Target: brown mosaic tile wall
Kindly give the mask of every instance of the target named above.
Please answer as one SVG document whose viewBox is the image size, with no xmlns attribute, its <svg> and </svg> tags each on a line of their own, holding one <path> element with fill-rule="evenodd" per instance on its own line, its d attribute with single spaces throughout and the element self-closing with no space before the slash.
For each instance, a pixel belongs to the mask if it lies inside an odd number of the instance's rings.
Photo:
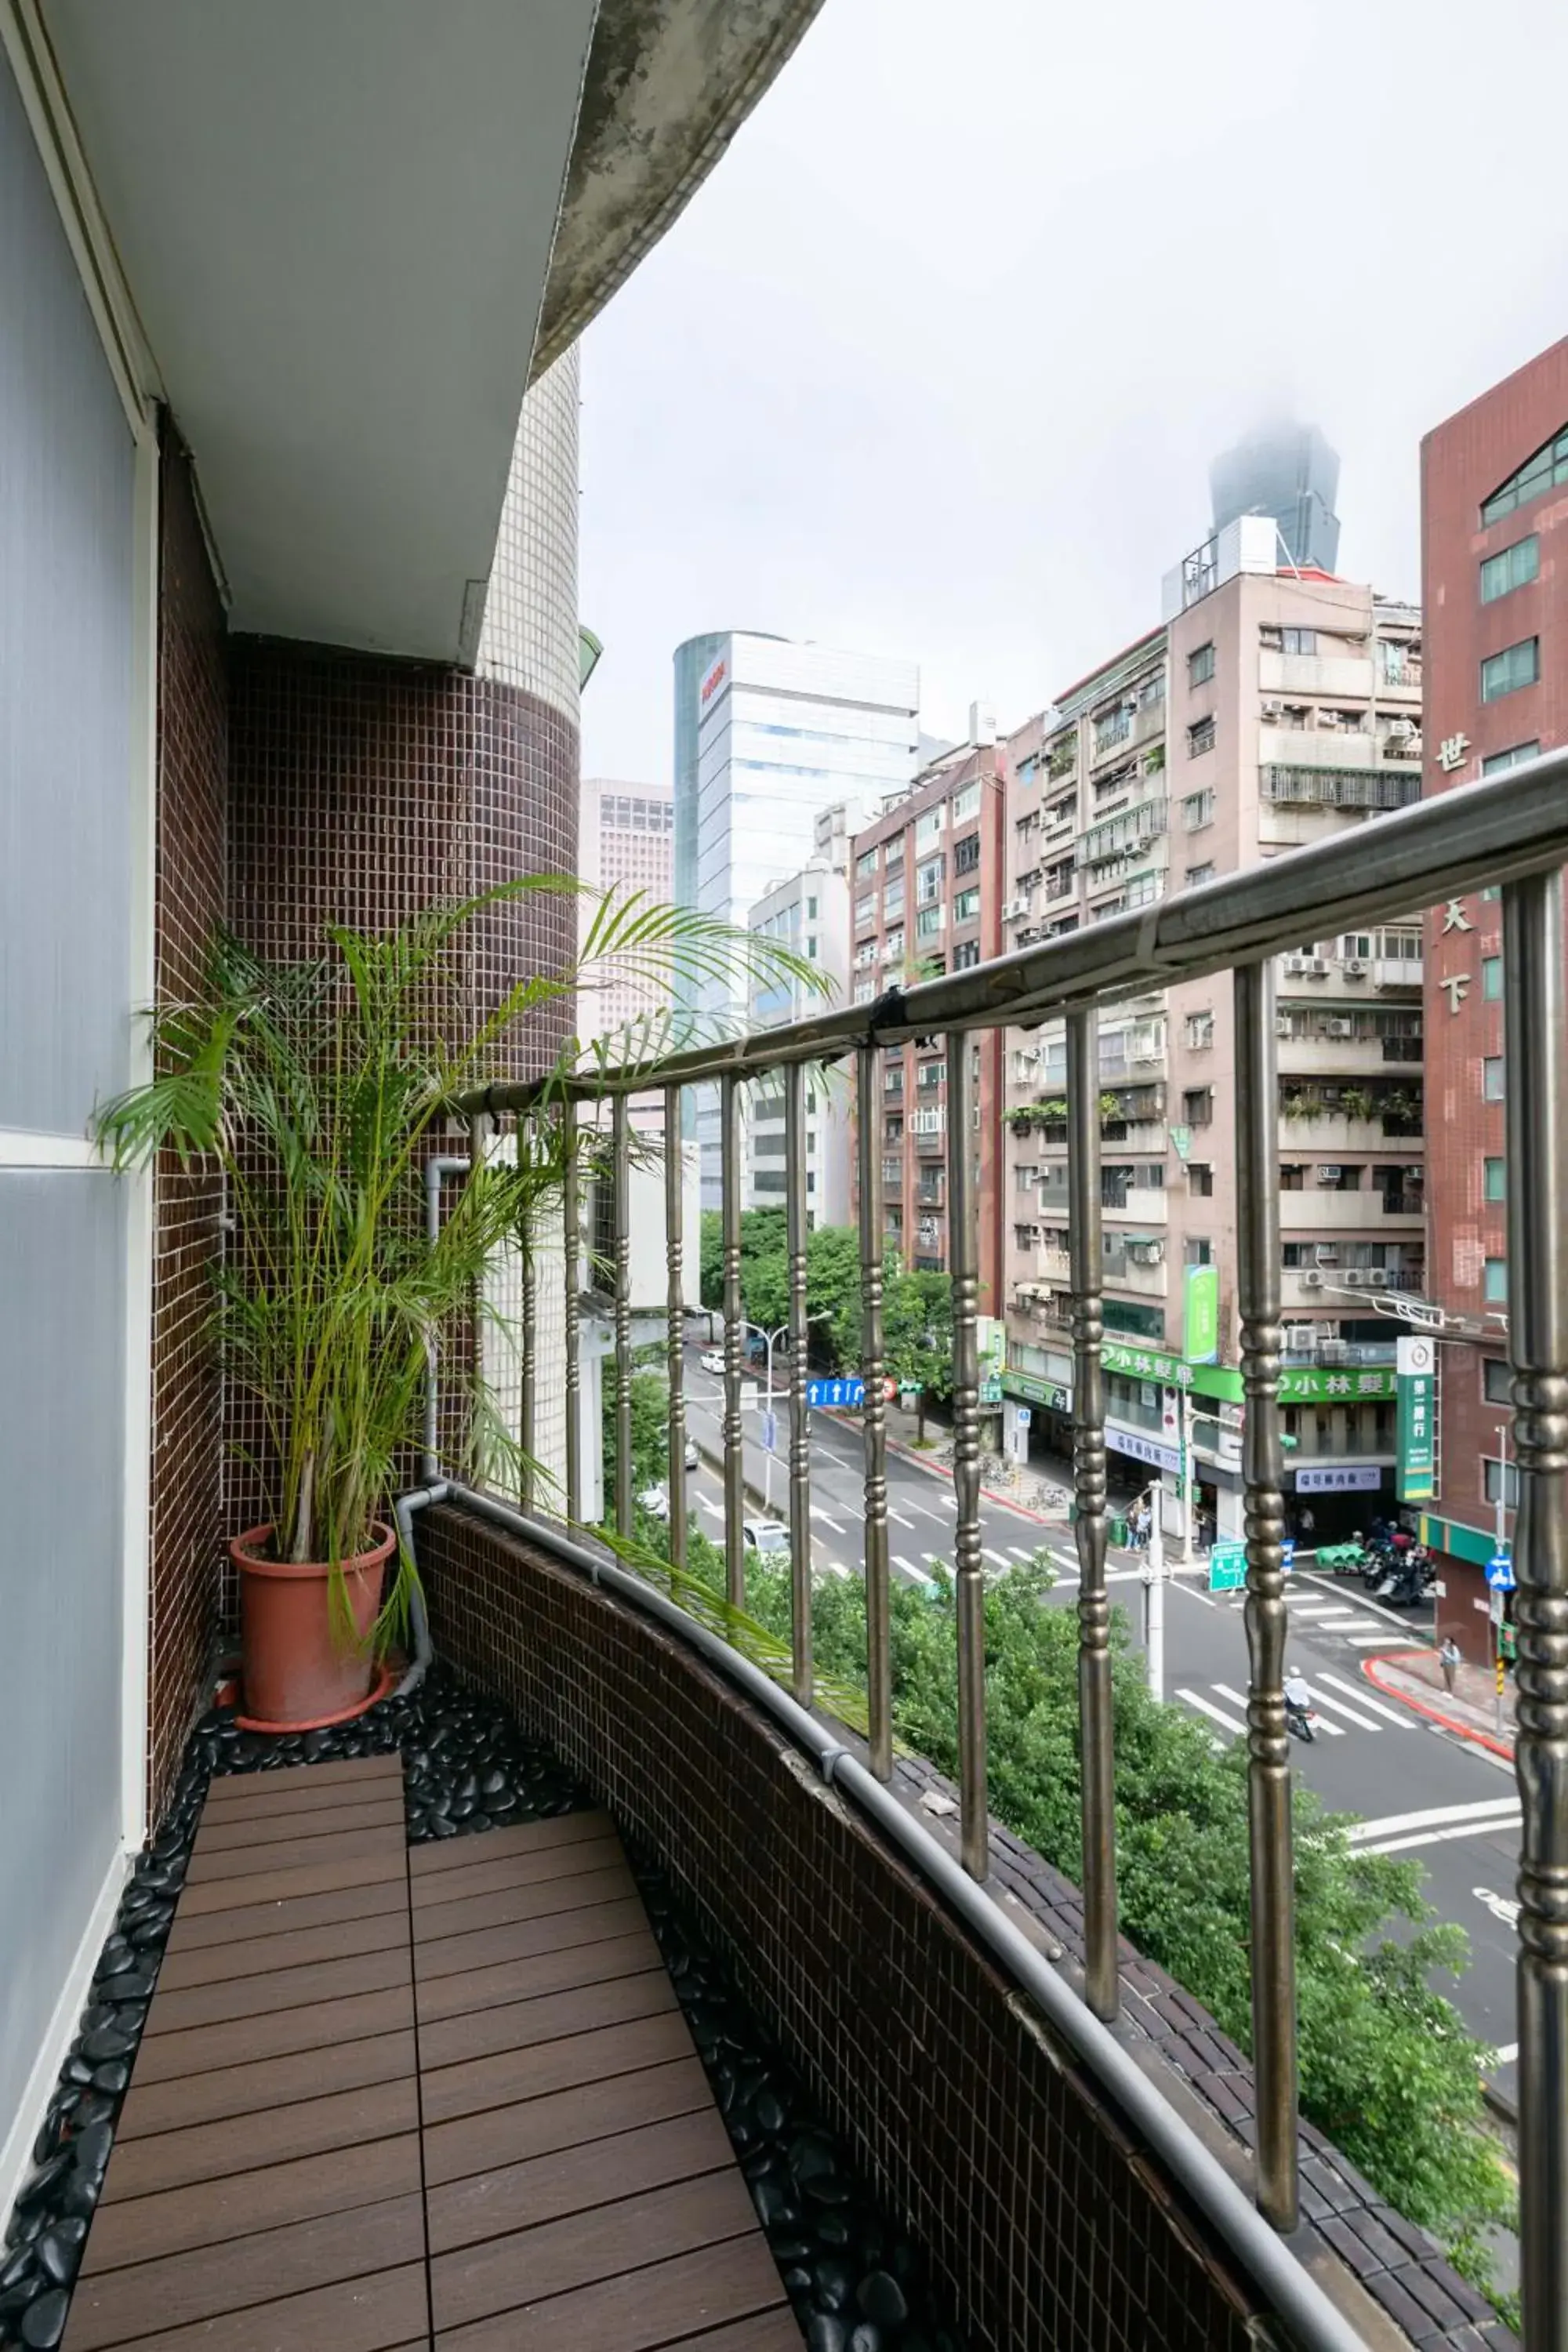
<svg viewBox="0 0 1568 2352">
<path fill-rule="evenodd" d="M 171 1154 L 155 1170 L 149 1664 L 149 1819 L 161 1814 L 193 1715 L 199 1706 L 216 1629 L 222 1528 L 222 1389 L 204 1332 L 210 1298 L 208 1270 L 219 1234 L 220 1187 L 209 1175 L 184 1173 Z M 188 457 L 174 436 L 166 434 L 161 468 L 156 904 L 156 986 L 160 1001 L 178 998 L 197 985 L 206 946 L 225 904 L 228 726 L 225 620 L 198 518 Z"/>
<path fill-rule="evenodd" d="M 269 640 L 231 639 L 228 919 L 250 945 L 273 958 L 303 958 L 320 950 L 329 923 L 387 929 L 441 900 L 458 898 L 530 874 L 576 874 L 580 750 L 575 724 L 546 700 L 511 685 L 427 666 Z M 455 971 L 465 1019 L 483 1018 L 527 975 L 562 972 L 576 950 L 577 908 L 571 896 L 530 895 L 479 917 L 465 932 Z M 547 1067 L 575 1023 L 570 998 L 534 1011 L 499 1065 L 506 1076 L 526 1076 Z M 239 1528 L 260 1517 L 255 1476 L 230 1454 L 226 1517 Z M 230 1400 L 229 1438 L 258 1456 L 262 1433 L 243 1401 Z M 232 1617 L 232 1593 L 225 1584 L 225 1620 Z"/>
<path fill-rule="evenodd" d="M 507 1700 L 672 1873 L 704 1931 L 727 1956 L 745 1996 L 803 2068 L 886 2205 L 926 2247 L 967 2342 L 1004 2352 L 1231 2351 L 1250 2341 L 1241 2291 L 1168 2183 L 1153 2175 L 1070 2061 L 1016 2011 L 1005 1983 L 906 1868 L 784 1746 L 767 1723 L 691 1655 L 629 1610 L 499 1532 L 447 1508 L 422 1519 L 418 1545 L 440 1652 Z"/>
</svg>

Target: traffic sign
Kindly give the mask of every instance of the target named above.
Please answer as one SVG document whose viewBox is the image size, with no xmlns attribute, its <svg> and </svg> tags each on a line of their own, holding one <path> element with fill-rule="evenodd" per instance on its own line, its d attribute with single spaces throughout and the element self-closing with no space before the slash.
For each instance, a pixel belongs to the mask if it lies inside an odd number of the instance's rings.
<svg viewBox="0 0 1568 2352">
<path fill-rule="evenodd" d="M 1486 1572 L 1488 1586 L 1495 1591 L 1505 1591 L 1515 1589 L 1516 1580 L 1510 1557 L 1506 1551 L 1497 1551 L 1489 1559 Z"/>
<path fill-rule="evenodd" d="M 1281 1546 L 1283 1572 L 1288 1574 L 1293 1571 L 1296 1546 L 1294 1538 L 1283 1538 Z"/>
<path fill-rule="evenodd" d="M 1215 1545 L 1209 1555 L 1209 1591 L 1215 1592 L 1241 1589 L 1246 1583 L 1247 1559 L 1245 1544 Z"/>
<path fill-rule="evenodd" d="M 809 1407 L 823 1409 L 859 1408 L 864 1402 L 864 1381 L 857 1376 L 848 1378 L 819 1378 L 808 1380 L 806 1386 L 806 1401 Z"/>
<path fill-rule="evenodd" d="M 1026 1430 L 1030 1427 L 1032 1419 L 1031 1409 L 1026 1405 L 1019 1405 L 1015 1408 L 1016 1425 L 1019 1428 Z"/>
</svg>

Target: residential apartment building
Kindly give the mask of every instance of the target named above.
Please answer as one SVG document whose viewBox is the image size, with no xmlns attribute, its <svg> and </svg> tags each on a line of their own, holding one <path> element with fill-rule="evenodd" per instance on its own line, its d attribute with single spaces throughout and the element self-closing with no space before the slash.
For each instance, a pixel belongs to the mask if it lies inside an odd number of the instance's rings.
<svg viewBox="0 0 1568 2352">
<path fill-rule="evenodd" d="M 904 982 L 975 965 L 1001 951 L 1006 762 L 991 718 L 977 708 L 971 713 L 971 742 L 940 756 L 853 843 L 851 996 L 861 1004 Z M 947 1181 L 948 1112 L 945 1046 L 934 1039 L 886 1048 L 882 1056 L 880 1152 L 886 1244 L 912 1270 L 948 1271 Z M 979 1121 L 975 1130 L 981 1314 L 999 1315 L 1003 1269 L 999 1170 L 994 1142 L 1002 1108 L 1003 1034 L 987 1031 L 972 1042 Z"/>
<path fill-rule="evenodd" d="M 668 903 L 672 898 L 674 807 L 671 785 L 590 778 L 582 782 L 579 838 L 582 877 L 593 889 L 623 897 L 640 892 L 653 902 Z M 580 997 L 579 1019 L 584 1039 L 616 1036 L 633 1024 L 668 1012 L 668 990 L 653 987 L 646 974 L 611 970 L 598 986 Z M 585 940 L 597 910 L 597 900 L 586 897 L 581 901 L 580 937 Z"/>
<path fill-rule="evenodd" d="M 1568 542 L 1568 341 L 1559 342 L 1427 435 L 1422 446 L 1423 586 L 1430 626 L 1424 790 L 1430 795 L 1521 761 L 1568 740 L 1568 567 L 1558 560 Z M 1500 1537 L 1511 1543 L 1516 1484 L 1507 1460 L 1510 1401 L 1501 906 L 1491 891 L 1451 901 L 1429 913 L 1426 961 L 1427 1089 L 1435 1140 L 1427 1296 L 1445 1314 L 1452 1342 L 1439 1345 L 1436 1490 L 1424 1532 L 1442 1562 L 1441 1624 L 1473 1658 L 1488 1656 L 1492 1640 L 1484 1570 Z"/>
<path fill-rule="evenodd" d="M 849 859 L 851 840 L 842 803 L 817 816 L 815 852 L 809 863 L 761 898 L 748 917 L 751 930 L 785 944 L 827 982 L 830 1002 L 843 1003 L 848 993 L 850 954 Z M 851 1220 L 851 1077 L 844 1068 L 812 1074 L 805 1089 L 805 1176 L 808 1225 L 845 1225 Z M 747 1104 L 743 1202 L 746 1208 L 783 1206 L 785 1193 L 784 1094 L 775 1073 L 759 1083 Z M 804 977 L 775 976 L 752 987 L 749 1026 L 755 1029 L 793 1022 L 822 1008 L 823 1000 Z"/>
<path fill-rule="evenodd" d="M 1417 612 L 1321 572 L 1280 571 L 1273 519 L 1244 517 L 1213 536 L 1167 583 L 1168 620 L 1059 697 L 1034 752 L 1016 761 L 1008 809 L 1005 945 L 1018 946 L 1151 905 L 1419 796 L 1421 639 Z M 1377 1315 L 1377 1296 L 1422 1287 L 1421 932 L 1408 923 L 1312 941 L 1280 961 L 1278 1010 L 1289 1487 L 1321 1527 L 1364 1517 L 1394 1486 L 1394 1326 Z M 1239 1531 L 1241 1489 L 1231 992 L 1224 978 L 1147 992 L 1100 1016 L 1101 1184 L 1110 1440 L 1132 1478 L 1165 1475 L 1173 1528 L 1184 1446 L 1191 1448 L 1202 1515 L 1222 1535 Z M 1071 1397 L 1065 1042 L 1060 1023 L 1008 1036 L 1005 1077 L 1009 1388 L 1034 1404 L 1042 1444 L 1061 1449 Z"/>
<path fill-rule="evenodd" d="M 675 677 L 674 896 L 677 900 L 741 927 L 767 889 L 801 868 L 814 854 L 816 817 L 824 809 L 841 803 L 850 827 L 867 820 L 889 793 L 907 785 L 918 767 L 919 671 L 915 665 L 752 633 L 728 632 L 691 638 L 676 649 Z M 718 1090 L 697 1089 L 693 1118 L 702 1154 L 703 1205 L 716 1209 L 721 1202 Z M 694 1009 L 705 1017 L 744 1019 L 746 1005 L 726 1003 L 716 981 L 695 992 Z"/>
</svg>

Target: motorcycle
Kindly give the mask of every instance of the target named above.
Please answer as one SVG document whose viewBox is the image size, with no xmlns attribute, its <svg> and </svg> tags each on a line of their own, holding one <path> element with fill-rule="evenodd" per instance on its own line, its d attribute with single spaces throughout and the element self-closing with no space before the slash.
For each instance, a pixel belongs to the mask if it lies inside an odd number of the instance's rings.
<svg viewBox="0 0 1568 2352">
<path fill-rule="evenodd" d="M 1286 1726 L 1289 1733 L 1309 1744 L 1313 1743 L 1317 1736 L 1318 1719 L 1314 1710 L 1310 1707 L 1298 1707 L 1286 1703 Z"/>
</svg>

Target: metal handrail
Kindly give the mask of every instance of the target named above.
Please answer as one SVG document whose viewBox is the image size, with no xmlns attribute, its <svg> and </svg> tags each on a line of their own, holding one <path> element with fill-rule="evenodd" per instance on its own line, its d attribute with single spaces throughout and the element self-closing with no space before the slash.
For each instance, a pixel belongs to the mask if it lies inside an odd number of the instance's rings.
<svg viewBox="0 0 1568 2352">
<path fill-rule="evenodd" d="M 960 1785 L 963 1864 L 976 1881 L 986 1875 L 984 1592 L 980 1557 L 971 1030 L 1066 1016 L 1082 1769 L 1082 1816 L 1088 1998 L 1100 2019 L 1114 2018 L 1119 2001 L 1113 1755 L 1104 1580 L 1107 1520 L 1101 1303 L 1100 1004 L 1228 969 L 1234 972 L 1237 1156 L 1237 1297 L 1247 1417 L 1244 1443 L 1253 2041 L 1258 2093 L 1257 2200 L 1268 2222 L 1289 2232 L 1300 2214 L 1290 1764 L 1281 1687 L 1286 1629 L 1283 1462 L 1279 1402 L 1281 1337 L 1275 958 L 1303 941 L 1502 884 L 1510 1289 L 1521 1303 L 1510 1322 L 1517 1470 L 1518 1773 L 1522 1808 L 1519 2001 L 1523 2299 L 1531 2352 L 1568 2352 L 1568 1038 L 1560 868 L 1568 861 L 1568 749 L 1142 910 L 858 1006 L 566 1084 L 566 1096 L 615 1097 L 611 1164 L 616 1207 L 616 1411 L 627 1475 L 630 1391 L 627 1094 L 657 1081 L 665 1088 L 668 1135 L 679 1136 L 681 1087 L 722 1081 L 725 1553 L 730 1600 L 745 1602 L 740 1267 L 740 1090 L 749 1076 L 854 1053 L 858 1114 L 869 1765 L 879 1780 L 890 1777 L 892 1753 L 886 1433 L 882 1400 L 881 1049 L 914 1038 L 947 1040 L 946 1166 L 952 1273 Z M 785 1088 L 791 1322 L 805 1318 L 803 1087 Z M 808 1460 L 800 1394 L 792 1394 L 793 1612 L 807 1609 Z M 488 1087 L 464 1100 L 476 1131 L 497 1113 L 530 1114 L 554 1082 Z M 682 1298 L 672 1279 L 668 1302 L 672 1435 L 683 1414 Z M 795 1625 L 793 1686 L 810 1703 L 810 1648 Z"/>
</svg>

